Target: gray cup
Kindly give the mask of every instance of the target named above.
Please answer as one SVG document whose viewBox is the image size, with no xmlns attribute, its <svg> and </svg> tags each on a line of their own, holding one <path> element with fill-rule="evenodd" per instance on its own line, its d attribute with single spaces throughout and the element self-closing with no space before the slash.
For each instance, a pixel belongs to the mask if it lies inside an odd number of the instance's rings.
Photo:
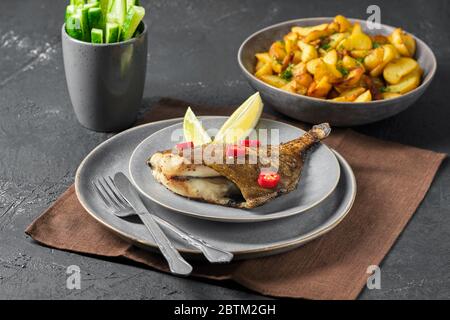
<svg viewBox="0 0 450 320">
<path fill-rule="evenodd" d="M 141 105 L 146 74 L 147 54 L 147 26 L 142 22 L 139 27 L 141 34 L 135 38 L 122 42 L 107 44 L 94 44 L 80 41 L 70 37 L 66 32 L 64 24 L 61 31 L 64 66 L 67 84 L 71 101 L 77 118 L 81 125 L 92 130 L 106 132 L 118 131 L 130 127 L 134 122 Z"/>
</svg>

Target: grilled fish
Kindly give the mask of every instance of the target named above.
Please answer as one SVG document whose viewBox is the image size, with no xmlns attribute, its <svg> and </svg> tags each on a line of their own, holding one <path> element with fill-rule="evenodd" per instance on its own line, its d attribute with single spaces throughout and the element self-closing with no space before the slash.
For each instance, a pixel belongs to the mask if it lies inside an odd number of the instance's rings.
<svg viewBox="0 0 450 320">
<path fill-rule="evenodd" d="M 328 136 L 331 130 L 328 124 L 324 123 L 316 126 L 298 138 L 276 146 L 245 147 L 245 155 L 240 159 L 230 159 L 225 151 L 226 145 L 212 143 L 184 152 L 169 150 L 158 152 L 151 156 L 146 163 L 151 167 L 154 178 L 174 193 L 190 198 L 207 202 L 226 206 L 250 209 L 261 205 L 282 194 L 287 193 L 295 189 L 298 183 L 307 151 L 318 142 Z M 265 170 L 276 171 L 280 177 L 278 185 L 273 189 L 261 187 L 257 182 L 260 172 Z"/>
</svg>

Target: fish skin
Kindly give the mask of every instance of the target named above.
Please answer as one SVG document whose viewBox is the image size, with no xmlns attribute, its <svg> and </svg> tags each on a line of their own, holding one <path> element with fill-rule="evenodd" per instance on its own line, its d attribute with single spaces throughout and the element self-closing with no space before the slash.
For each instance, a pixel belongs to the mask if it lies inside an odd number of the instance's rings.
<svg viewBox="0 0 450 320">
<path fill-rule="evenodd" d="M 164 172 L 164 167 L 154 160 L 164 154 L 166 158 L 172 150 L 167 150 L 153 155 L 148 161 L 156 179 L 170 190 L 183 196 L 221 205 L 250 209 L 261 205 L 283 194 L 290 192 L 296 188 L 300 179 L 305 158 L 308 150 L 317 143 L 328 136 L 331 130 L 329 124 L 325 123 L 314 127 L 299 138 L 283 143 L 278 146 L 268 146 L 257 149 L 253 147 L 246 147 L 245 163 L 227 163 L 227 157 L 224 151 L 226 147 L 225 145 L 212 143 L 196 148 L 201 148 L 203 164 L 193 164 L 193 152 L 189 155 L 175 154 L 174 157 L 182 157 L 184 161 L 176 160 L 180 162 L 186 162 L 191 166 L 189 171 L 183 170 L 183 166 L 170 170 L 172 176 L 157 177 L 158 173 Z M 210 190 L 206 191 L 207 196 L 202 197 L 202 191 L 198 189 L 198 180 L 195 184 L 196 188 L 192 190 L 192 179 L 209 179 L 218 175 L 227 179 L 222 182 L 229 185 L 230 190 L 238 189 L 243 197 L 242 201 L 236 201 L 222 192 L 212 195 Z M 265 170 L 276 171 L 280 176 L 280 183 L 273 189 L 262 188 L 257 182 L 260 172 Z M 186 177 L 185 173 L 193 172 L 206 167 L 212 169 L 211 171 L 205 170 L 204 178 L 197 172 L 195 177 Z M 250 155 L 260 155 L 261 150 L 265 156 L 257 157 L 256 163 L 250 163 Z M 177 173 L 186 178 L 181 180 Z M 187 181 L 181 186 L 183 180 Z M 275 163 L 272 159 L 278 159 Z M 178 181 L 170 181 L 174 178 Z M 208 188 L 207 182 L 204 188 Z M 215 157 L 217 152 L 219 158 Z M 220 157 L 222 161 L 217 161 Z"/>
</svg>

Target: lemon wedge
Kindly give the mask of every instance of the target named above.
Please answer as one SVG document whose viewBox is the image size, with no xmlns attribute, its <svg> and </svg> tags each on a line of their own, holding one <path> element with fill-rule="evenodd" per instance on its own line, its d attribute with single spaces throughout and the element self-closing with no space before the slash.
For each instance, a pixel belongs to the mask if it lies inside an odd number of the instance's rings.
<svg viewBox="0 0 450 320">
<path fill-rule="evenodd" d="M 192 141 L 195 146 L 199 146 L 211 142 L 211 138 L 210 137 L 201 124 L 201 123 L 197 118 L 189 106 L 184 117 L 183 126 L 183 130 L 184 136 L 186 141 Z"/>
<path fill-rule="evenodd" d="M 249 97 L 227 120 L 223 125 L 215 137 L 214 142 L 227 143 L 235 143 L 246 137 L 257 124 L 261 116 L 263 105 L 259 92 L 257 92 Z"/>
</svg>

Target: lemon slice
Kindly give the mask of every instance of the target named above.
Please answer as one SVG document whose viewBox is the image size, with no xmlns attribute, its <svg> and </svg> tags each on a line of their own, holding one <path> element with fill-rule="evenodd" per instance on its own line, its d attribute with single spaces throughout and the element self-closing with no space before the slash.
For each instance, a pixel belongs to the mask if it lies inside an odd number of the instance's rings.
<svg viewBox="0 0 450 320">
<path fill-rule="evenodd" d="M 257 124 L 260 118 L 263 108 L 263 104 L 259 92 L 257 92 L 251 96 L 235 111 L 223 125 L 215 137 L 214 142 L 229 143 L 235 143 L 246 137 Z"/>
<path fill-rule="evenodd" d="M 184 117 L 183 126 L 183 130 L 184 136 L 186 141 L 192 141 L 195 147 L 201 145 L 211 142 L 211 139 L 189 106 Z"/>
</svg>

